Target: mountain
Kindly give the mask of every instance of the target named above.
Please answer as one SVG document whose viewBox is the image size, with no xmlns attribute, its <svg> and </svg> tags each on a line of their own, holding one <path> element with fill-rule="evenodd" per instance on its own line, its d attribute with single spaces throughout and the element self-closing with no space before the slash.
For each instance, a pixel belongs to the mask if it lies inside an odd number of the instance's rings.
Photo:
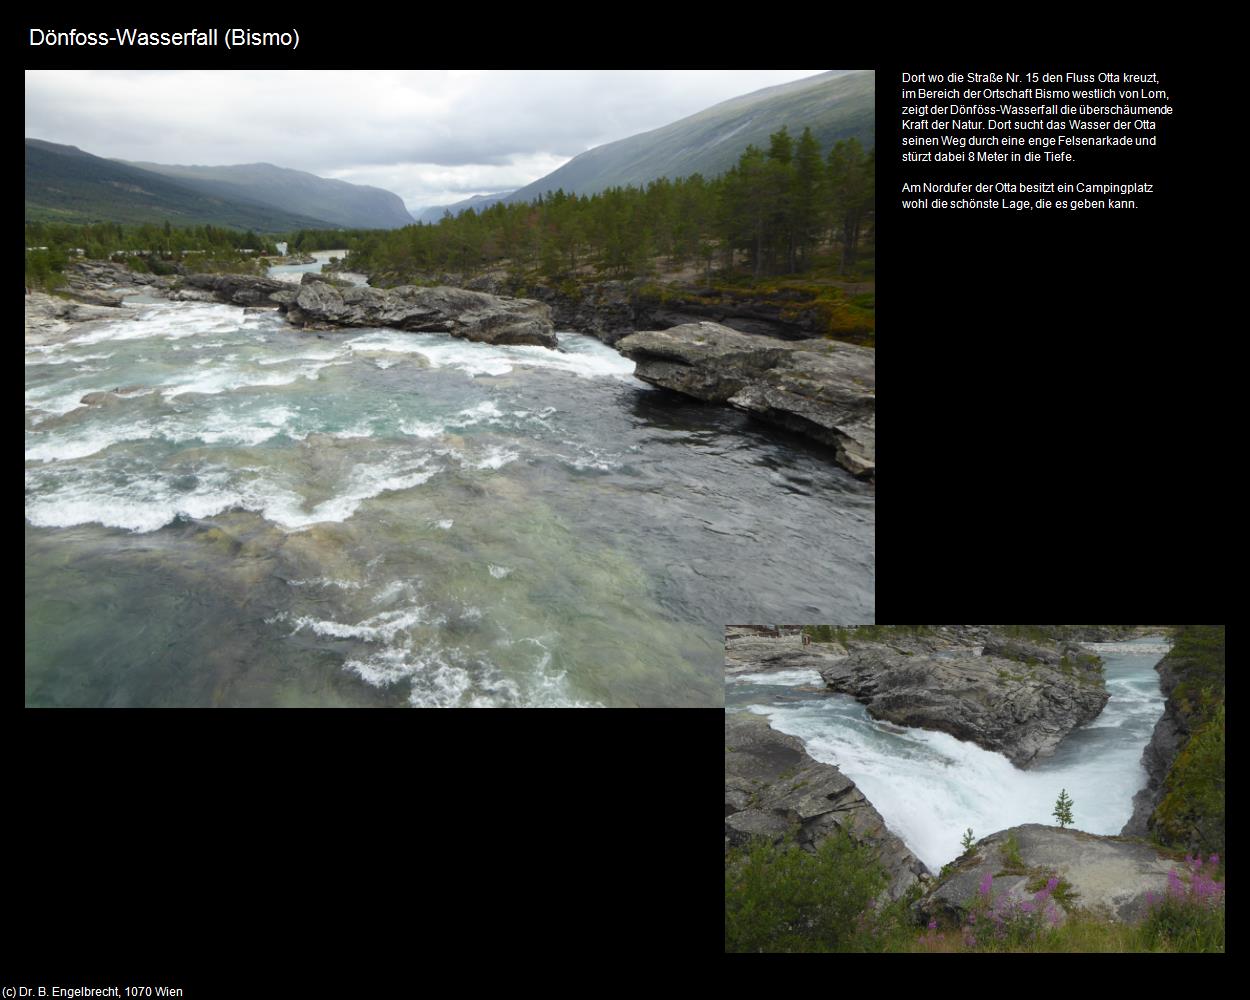
<svg viewBox="0 0 1250 1000">
<path fill-rule="evenodd" d="M 750 93 L 721 103 L 666 126 L 588 150 L 555 171 L 506 197 L 507 202 L 529 202 L 541 194 L 561 188 L 567 193 L 592 194 L 613 186 L 642 185 L 661 176 L 673 179 L 698 172 L 707 177 L 719 175 L 735 164 L 748 143 L 767 149 L 770 135 L 785 125 L 796 139 L 808 125 L 825 152 L 836 140 L 858 138 L 867 148 L 874 145 L 875 101 L 875 73 L 871 71 L 834 71 Z"/>
<path fill-rule="evenodd" d="M 462 201 L 448 205 L 440 205 L 427 207 L 414 216 L 416 221 L 424 223 L 437 223 L 442 217 L 445 212 L 450 212 L 453 217 L 458 215 L 462 210 L 471 208 L 476 211 L 480 211 L 498 202 L 505 200 L 512 191 L 506 191 L 493 194 L 476 195 Z"/>
<path fill-rule="evenodd" d="M 224 166 L 199 166 L 167 165 L 145 162 L 116 161 L 127 165 L 162 175 L 202 194 L 238 202 L 265 205 L 298 215 L 324 219 L 333 227 L 352 228 L 396 228 L 412 224 L 413 219 L 398 196 L 384 189 L 324 178 L 305 172 L 264 163 Z"/>
<path fill-rule="evenodd" d="M 273 206 L 237 201 L 199 190 L 159 174 L 89 154 L 73 146 L 61 145 L 35 139 L 25 140 L 25 218 L 31 220 L 79 223 L 105 221 L 129 224 L 166 221 L 181 226 L 209 224 L 271 233 L 301 228 L 334 228 L 333 224 L 320 217 L 294 213 Z"/>
</svg>

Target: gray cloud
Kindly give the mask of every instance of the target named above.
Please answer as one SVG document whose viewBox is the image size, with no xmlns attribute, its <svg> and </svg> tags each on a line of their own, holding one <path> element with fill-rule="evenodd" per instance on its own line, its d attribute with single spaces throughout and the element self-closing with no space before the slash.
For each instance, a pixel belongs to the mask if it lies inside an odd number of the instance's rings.
<svg viewBox="0 0 1250 1000">
<path fill-rule="evenodd" d="M 455 201 L 476 193 L 519 187 L 537 179 L 588 148 L 664 125 L 723 100 L 822 71 L 26 71 L 25 135 L 76 146 L 100 156 L 165 163 L 212 164 L 267 162 L 394 190 L 411 207 Z"/>
</svg>

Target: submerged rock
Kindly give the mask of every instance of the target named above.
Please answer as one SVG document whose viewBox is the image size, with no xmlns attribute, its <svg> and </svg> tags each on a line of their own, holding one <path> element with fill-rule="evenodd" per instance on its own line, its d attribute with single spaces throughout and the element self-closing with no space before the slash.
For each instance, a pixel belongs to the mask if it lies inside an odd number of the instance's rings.
<svg viewBox="0 0 1250 1000">
<path fill-rule="evenodd" d="M 1146 844 L 1038 824 L 1028 824 L 997 832 L 977 842 L 968 858 L 962 859 L 913 907 L 920 922 L 943 918 L 960 924 L 976 900 L 982 880 L 989 874 L 994 901 L 1004 897 L 1014 902 L 1032 901 L 1041 884 L 1051 877 L 1061 878 L 1069 898 L 1055 907 L 1060 923 L 1066 918 L 1067 908 L 1086 910 L 1121 922 L 1132 922 L 1147 914 L 1149 893 L 1160 899 L 1167 893 L 1169 871 L 1185 867 Z M 1021 865 L 1007 862 L 1002 848 L 1014 833 Z"/>
<path fill-rule="evenodd" d="M 776 844 L 793 832 L 800 847 L 814 851 L 820 843 L 841 828 L 858 842 L 875 846 L 891 880 L 886 893 L 892 900 L 901 897 L 915 882 L 932 874 L 891 831 L 857 786 L 834 766 L 817 762 L 807 754 L 801 739 L 774 731 L 765 718 L 745 712 L 726 714 L 726 849 L 748 845 L 753 837 L 764 836 Z"/>
<path fill-rule="evenodd" d="M 708 401 L 724 403 L 836 447 L 838 464 L 865 478 L 875 472 L 875 360 L 874 351 L 830 340 L 787 341 L 743 333 L 712 322 L 685 323 L 667 330 L 637 332 L 616 342 L 617 349 L 637 363 L 636 375 L 645 381 Z"/>
<path fill-rule="evenodd" d="M 1109 698 L 1101 672 L 1079 669 L 1064 661 L 1057 665 L 1045 663 L 1027 664 L 996 657 L 975 655 L 977 650 L 940 654 L 913 654 L 881 645 L 855 648 L 850 655 L 823 668 L 821 674 L 830 690 L 851 694 L 866 705 L 870 716 L 900 725 L 939 730 L 1005 755 L 1019 768 L 1051 754 L 1071 730 L 1096 718 Z"/>
</svg>

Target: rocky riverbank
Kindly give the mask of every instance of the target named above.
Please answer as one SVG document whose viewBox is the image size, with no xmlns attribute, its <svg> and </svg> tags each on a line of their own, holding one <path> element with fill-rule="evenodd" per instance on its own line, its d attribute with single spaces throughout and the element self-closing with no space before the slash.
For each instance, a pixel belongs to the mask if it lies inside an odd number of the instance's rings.
<svg viewBox="0 0 1250 1000">
<path fill-rule="evenodd" d="M 758 323 L 747 333 L 713 322 L 683 323 L 666 330 L 648 330 L 615 336 L 638 315 L 629 303 L 636 290 L 626 283 L 601 283 L 593 287 L 596 296 L 579 296 L 576 316 L 567 316 L 567 305 L 554 318 L 551 304 L 533 299 L 504 297 L 484 290 L 500 283 L 477 279 L 480 288 L 399 286 L 387 288 L 347 285 L 321 274 L 305 273 L 299 286 L 267 277 L 242 274 L 185 274 L 158 276 L 137 273 L 111 262 L 79 261 L 68 272 L 75 294 L 109 306 L 121 305 L 122 295 L 139 289 L 180 301 L 219 301 L 251 308 L 278 308 L 294 326 L 317 330 L 384 326 L 407 331 L 443 333 L 468 340 L 499 344 L 532 344 L 556 349 L 555 321 L 581 332 L 602 333 L 594 317 L 607 318 L 618 350 L 635 361 L 639 379 L 703 400 L 727 405 L 830 446 L 838 463 L 859 477 L 871 479 L 875 476 L 875 352 L 828 339 L 784 340 L 761 335 Z M 43 305 L 28 318 L 28 330 L 55 320 Z M 681 319 L 685 314 L 671 313 L 656 318 Z"/>
<path fill-rule="evenodd" d="M 833 765 L 818 763 L 807 754 L 801 739 L 774 731 L 764 718 L 748 713 L 726 714 L 726 848 L 747 846 L 753 837 L 764 837 L 776 844 L 791 834 L 803 849 L 812 851 L 839 829 L 876 848 L 891 880 L 886 893 L 891 900 L 903 896 L 912 885 L 928 883 L 932 874 L 887 827 L 882 817 L 856 786 Z"/>
<path fill-rule="evenodd" d="M 1062 923 L 1070 910 L 1083 909 L 1119 922 L 1132 923 L 1146 914 L 1150 892 L 1158 899 L 1167 894 L 1169 871 L 1185 867 L 1147 844 L 1037 824 L 1026 824 L 995 833 L 976 842 L 971 851 L 946 869 L 937 882 L 913 907 L 919 923 L 935 920 L 961 925 L 987 878 L 995 903 L 1005 899 L 1011 905 L 1034 901 L 1034 895 L 1051 877 L 1061 880 L 1054 910 L 1056 922 Z M 1013 839 L 1014 853 L 1008 846 L 1008 838 Z"/>
<path fill-rule="evenodd" d="M 838 463 L 857 475 L 871 478 L 875 470 L 875 352 L 830 340 L 785 341 L 739 332 L 712 322 L 682 324 L 667 330 L 639 332 L 618 340 L 616 349 L 636 362 L 639 379 L 707 401 L 724 403 L 834 447 Z"/>
<path fill-rule="evenodd" d="M 124 295 L 142 290 L 178 301 L 217 301 L 252 308 L 276 308 L 284 312 L 293 325 L 316 330 L 384 326 L 408 331 L 445 333 L 462 339 L 499 344 L 531 344 L 557 349 L 549 307 L 534 300 L 504 298 L 461 289 L 405 286 L 385 290 L 359 286 L 313 273 L 304 274 L 301 286 L 267 277 L 232 273 L 186 274 L 166 277 L 138 273 L 109 262 L 77 261 L 66 273 L 70 288 L 77 297 L 112 307 L 120 306 Z M 110 317 L 70 301 L 37 294 L 27 296 L 27 333 L 65 329 L 71 323 Z"/>
</svg>

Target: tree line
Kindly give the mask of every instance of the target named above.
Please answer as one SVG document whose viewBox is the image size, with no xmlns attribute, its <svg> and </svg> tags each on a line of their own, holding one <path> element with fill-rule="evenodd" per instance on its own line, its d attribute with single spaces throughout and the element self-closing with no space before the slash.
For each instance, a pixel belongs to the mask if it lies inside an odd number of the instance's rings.
<svg viewBox="0 0 1250 1000">
<path fill-rule="evenodd" d="M 709 278 L 714 263 L 724 270 L 745 270 L 755 276 L 796 273 L 809 269 L 820 255 L 836 251 L 843 274 L 854 270 L 862 241 L 873 221 L 875 155 L 854 139 L 837 142 L 825 154 L 808 128 L 796 140 L 784 127 L 770 137 L 768 150 L 748 145 L 733 168 L 712 180 L 697 173 L 685 178 L 652 180 L 645 186 L 613 187 L 592 196 L 569 194 L 560 189 L 525 204 L 497 203 L 480 211 L 468 209 L 433 224 L 420 224 L 389 231 L 306 231 L 290 235 L 292 249 L 305 250 L 346 245 L 351 251 L 351 266 L 372 273 L 390 273 L 401 276 L 441 271 L 471 273 L 507 260 L 516 277 L 536 272 L 556 282 L 589 269 L 603 277 L 622 278 L 651 274 L 656 257 L 677 268 L 695 262 Z"/>
</svg>

